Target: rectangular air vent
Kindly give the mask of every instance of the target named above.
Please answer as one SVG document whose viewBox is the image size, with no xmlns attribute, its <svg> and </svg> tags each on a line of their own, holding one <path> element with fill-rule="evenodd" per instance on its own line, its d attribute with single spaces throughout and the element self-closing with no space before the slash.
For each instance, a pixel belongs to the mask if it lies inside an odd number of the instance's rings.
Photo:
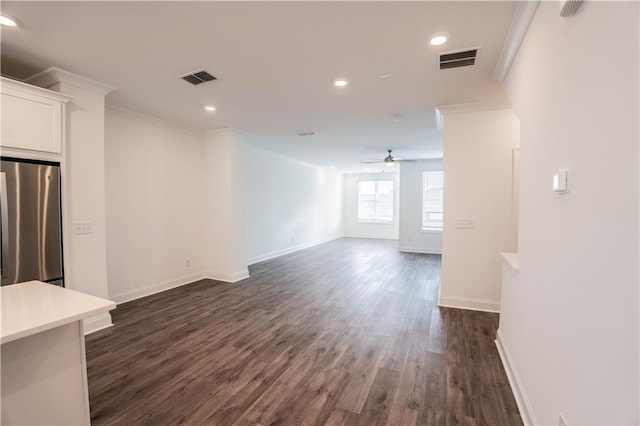
<svg viewBox="0 0 640 426">
<path fill-rule="evenodd" d="M 217 79 L 216 77 L 203 70 L 197 72 L 188 74 L 181 77 L 181 78 L 190 83 L 194 85 L 197 85 L 208 81 L 212 81 Z"/>
<path fill-rule="evenodd" d="M 316 132 L 314 131 L 301 131 L 296 133 L 298 134 L 296 135 L 301 136 L 311 136 L 316 135 Z"/>
<path fill-rule="evenodd" d="M 439 54 L 439 67 L 442 71 L 442 69 L 447 69 L 461 67 L 470 66 L 474 65 L 477 57 L 478 48 L 468 50 L 452 52 L 447 52 Z"/>
</svg>

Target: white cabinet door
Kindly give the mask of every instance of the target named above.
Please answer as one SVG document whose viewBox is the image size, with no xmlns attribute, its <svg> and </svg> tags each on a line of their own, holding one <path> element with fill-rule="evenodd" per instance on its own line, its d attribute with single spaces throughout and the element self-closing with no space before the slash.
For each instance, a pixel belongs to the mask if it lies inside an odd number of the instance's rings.
<svg viewBox="0 0 640 426">
<path fill-rule="evenodd" d="M 61 153 L 64 134 L 64 107 L 69 98 L 64 95 L 41 88 L 2 78 L 1 103 L 0 102 L 1 121 L 0 146 L 36 151 L 56 153 Z"/>
</svg>

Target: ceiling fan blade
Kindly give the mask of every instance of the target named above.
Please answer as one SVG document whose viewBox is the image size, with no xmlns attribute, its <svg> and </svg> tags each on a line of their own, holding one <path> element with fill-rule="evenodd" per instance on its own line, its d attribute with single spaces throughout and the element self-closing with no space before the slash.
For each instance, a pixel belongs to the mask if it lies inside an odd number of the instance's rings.
<svg viewBox="0 0 640 426">
<path fill-rule="evenodd" d="M 401 159 L 395 158 L 395 161 L 404 162 L 413 162 L 417 161 L 428 160 L 427 158 L 419 158 L 405 159 Z"/>
<path fill-rule="evenodd" d="M 360 164 L 369 164 L 382 163 L 385 161 L 383 160 L 379 160 L 375 161 L 372 161 L 360 162 Z"/>
</svg>

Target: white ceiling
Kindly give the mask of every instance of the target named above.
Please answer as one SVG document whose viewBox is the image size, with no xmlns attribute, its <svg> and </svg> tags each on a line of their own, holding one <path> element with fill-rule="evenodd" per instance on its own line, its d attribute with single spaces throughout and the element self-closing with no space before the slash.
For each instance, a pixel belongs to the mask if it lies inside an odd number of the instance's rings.
<svg viewBox="0 0 640 426">
<path fill-rule="evenodd" d="M 501 86 L 490 78 L 516 6 L 511 2 L 165 2 L 2 2 L 2 11 L 22 20 L 22 28 L 2 29 L 2 74 L 24 79 L 53 65 L 119 88 L 108 96 L 107 103 L 203 130 L 231 127 L 250 133 L 252 144 L 319 167 L 336 166 L 339 171 L 364 171 L 360 161 L 384 157 L 386 148 L 394 148 L 394 154 L 405 157 L 432 158 L 442 156 L 441 136 L 436 129 L 434 106 L 505 98 Z M 477 66 L 441 71 L 437 68 L 437 52 L 481 46 Z M 220 80 L 192 86 L 177 77 L 204 68 Z M 431 34 L 443 31 L 450 34 L 449 42 L 437 48 L 427 44 Z M 351 84 L 343 89 L 331 85 L 335 77 L 346 77 Z M 298 137 L 296 131 L 316 130 L 317 136 Z M 203 111 L 203 104 L 214 104 L 218 109 L 214 114 Z M 392 118 L 397 112 L 404 115 L 398 123 Z M 377 75 L 390 73 L 393 77 L 380 80 Z"/>
</svg>

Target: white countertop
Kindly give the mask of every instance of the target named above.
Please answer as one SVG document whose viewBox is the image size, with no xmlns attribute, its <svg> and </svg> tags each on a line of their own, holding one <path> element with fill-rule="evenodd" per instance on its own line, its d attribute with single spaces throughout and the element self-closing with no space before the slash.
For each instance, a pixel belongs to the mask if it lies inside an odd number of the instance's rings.
<svg viewBox="0 0 640 426">
<path fill-rule="evenodd" d="M 27 282 L 0 287 L 1 318 L 0 329 L 0 343 L 6 343 L 92 316 L 109 311 L 116 306 L 115 302 L 86 294 L 37 281 Z"/>
<path fill-rule="evenodd" d="M 505 264 L 509 266 L 513 271 L 519 271 L 519 262 L 518 253 L 511 253 L 501 252 L 500 254 Z"/>
</svg>

